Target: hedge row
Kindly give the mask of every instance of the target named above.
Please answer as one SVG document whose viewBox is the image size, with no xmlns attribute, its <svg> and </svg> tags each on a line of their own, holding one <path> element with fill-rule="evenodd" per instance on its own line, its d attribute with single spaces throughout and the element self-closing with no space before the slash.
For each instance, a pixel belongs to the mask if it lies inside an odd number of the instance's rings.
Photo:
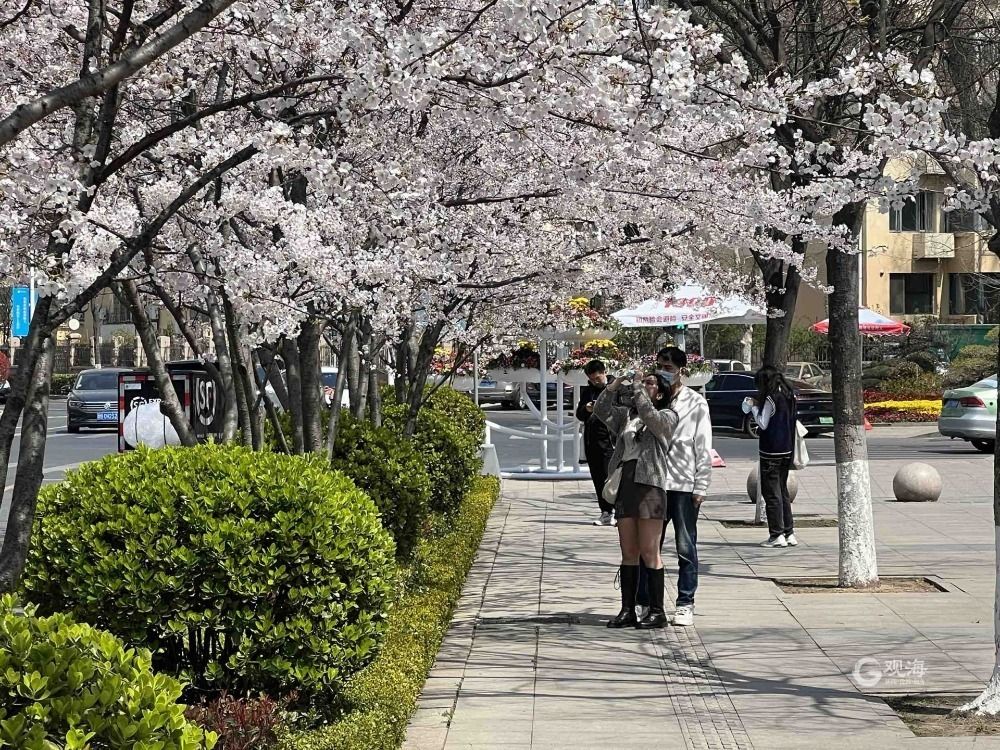
<svg viewBox="0 0 1000 750">
<path fill-rule="evenodd" d="M 340 720 L 328 727 L 310 732 L 284 732 L 279 744 L 280 750 L 388 750 L 401 746 L 408 722 L 427 676 L 433 664 L 477 550 L 491 510 L 499 494 L 499 483 L 493 478 L 478 478 L 454 517 L 448 520 L 440 535 L 422 539 L 418 547 L 405 591 L 391 613 L 383 646 L 377 658 L 349 681 L 342 694 L 346 712 Z"/>
</svg>

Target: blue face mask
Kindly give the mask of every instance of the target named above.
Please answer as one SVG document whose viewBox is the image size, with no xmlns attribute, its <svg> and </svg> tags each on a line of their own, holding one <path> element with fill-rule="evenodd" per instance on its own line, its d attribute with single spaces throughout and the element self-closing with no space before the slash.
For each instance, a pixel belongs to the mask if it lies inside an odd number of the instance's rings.
<svg viewBox="0 0 1000 750">
<path fill-rule="evenodd" d="M 676 373 L 661 369 L 657 370 L 657 374 L 663 377 L 671 386 L 674 384 Z"/>
</svg>

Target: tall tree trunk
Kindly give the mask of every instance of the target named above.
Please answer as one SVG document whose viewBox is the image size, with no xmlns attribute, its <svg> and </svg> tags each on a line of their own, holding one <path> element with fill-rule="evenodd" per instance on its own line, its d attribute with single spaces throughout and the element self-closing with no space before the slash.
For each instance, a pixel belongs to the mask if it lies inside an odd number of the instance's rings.
<svg viewBox="0 0 1000 750">
<path fill-rule="evenodd" d="M 766 287 L 766 301 L 768 309 L 763 360 L 763 365 L 769 365 L 781 370 L 788 361 L 788 347 L 801 279 L 798 269 L 777 260 L 767 260 L 762 271 Z M 802 242 L 795 241 L 792 247 Z"/>
<path fill-rule="evenodd" d="M 356 415 L 359 410 L 359 404 L 364 404 L 360 397 L 362 373 L 361 361 L 362 357 L 361 346 L 363 342 L 359 340 L 358 332 L 355 328 L 355 341 L 351 346 L 352 356 L 344 361 L 344 365 L 340 369 L 340 377 L 347 377 L 346 385 L 348 392 L 351 413 Z"/>
<path fill-rule="evenodd" d="M 356 359 L 358 363 L 358 382 L 356 399 L 352 392 L 352 416 L 359 420 L 364 420 L 367 405 L 370 376 L 372 370 L 371 361 L 372 353 L 370 349 L 372 342 L 372 337 L 369 324 L 365 324 L 359 340 L 359 355 Z"/>
<path fill-rule="evenodd" d="M 239 422 L 243 435 L 243 444 L 260 451 L 262 440 L 258 423 L 253 412 L 254 391 L 248 376 L 243 347 L 239 337 L 239 328 L 236 318 L 236 313 L 228 297 L 223 293 L 223 308 L 237 394 L 237 407 Z"/>
<path fill-rule="evenodd" d="M 285 381 L 281 375 L 276 358 L 277 351 L 281 348 L 277 347 L 273 350 L 266 347 L 260 347 L 256 352 L 258 364 L 265 370 L 266 382 L 270 384 L 282 409 L 288 411 L 290 407 L 290 398 Z"/>
<path fill-rule="evenodd" d="M 368 398 L 368 407 L 370 423 L 377 427 L 382 427 L 382 419 L 381 396 L 378 380 L 378 371 L 377 366 L 373 366 L 370 370 L 369 375 Z"/>
<path fill-rule="evenodd" d="M 217 366 L 222 378 L 222 390 L 225 395 L 222 434 L 222 442 L 229 442 L 235 438 L 238 428 L 237 396 L 235 387 L 233 369 L 227 339 L 225 322 L 222 310 L 222 305 L 209 277 L 207 265 L 198 247 L 193 244 L 188 247 L 187 254 L 206 289 L 206 306 L 215 348 Z"/>
<path fill-rule="evenodd" d="M 434 352 L 439 342 L 441 334 L 444 329 L 444 322 L 439 322 L 424 329 L 417 352 L 416 360 L 411 371 L 412 378 L 409 387 L 407 406 L 407 417 L 404 429 L 404 436 L 411 437 L 415 432 L 420 408 L 423 406 L 424 392 Z"/>
<path fill-rule="evenodd" d="M 197 445 L 198 441 L 189 418 L 180 402 L 169 373 L 162 358 L 156 333 L 143 305 L 135 281 L 127 280 L 114 285 L 114 291 L 130 309 L 135 327 L 161 398 L 160 408 L 162 413 L 168 418 L 183 445 L 189 447 Z"/>
<path fill-rule="evenodd" d="M 282 453 L 291 454 L 283 429 L 275 408 L 266 392 L 267 382 L 266 371 L 260 360 L 260 349 L 252 352 L 251 356 L 254 364 L 255 377 L 260 395 L 257 400 L 262 400 L 265 411 L 273 429 L 278 447 Z M 265 377 L 258 378 L 256 374 L 258 366 L 265 373 Z"/>
<path fill-rule="evenodd" d="M 332 462 L 335 454 L 335 446 L 338 432 L 342 398 L 346 384 L 343 372 L 343 363 L 354 357 L 354 350 L 356 342 L 357 313 L 350 313 L 342 334 L 340 351 L 338 359 L 340 366 L 330 409 L 330 416 L 327 430 L 326 443 L 328 461 Z"/>
<path fill-rule="evenodd" d="M 298 338 L 299 361 L 302 397 L 302 415 L 304 446 L 306 452 L 323 452 L 323 436 L 321 411 L 324 407 L 322 396 L 322 383 L 320 377 L 320 346 L 324 325 L 323 321 L 313 318 L 305 322 Z"/>
<path fill-rule="evenodd" d="M 862 365 L 862 344 L 858 326 L 859 290 L 859 255 L 829 249 L 826 258 L 828 282 L 834 289 L 829 299 L 829 336 L 832 353 L 832 364 L 835 455 L 837 472 L 839 528 L 839 586 L 862 588 L 878 585 L 878 578 L 868 458 L 864 423 L 864 409 L 861 383 Z M 852 237 L 857 236 L 865 205 L 851 204 L 834 215 L 834 223 L 847 227 Z"/>
<path fill-rule="evenodd" d="M 282 341 L 281 352 L 286 368 L 286 383 L 288 391 L 288 412 L 291 420 L 293 448 L 295 455 L 302 455 L 305 450 L 302 407 L 303 403 L 301 374 L 297 342 L 287 338 Z"/>
<path fill-rule="evenodd" d="M 47 432 L 47 413 L 49 401 L 49 392 L 54 356 L 54 342 L 50 336 L 43 341 L 41 353 L 32 377 L 28 395 L 28 402 L 23 419 L 17 470 L 7 527 L 0 553 L 0 592 L 12 592 L 16 590 L 23 571 L 29 549 L 39 490 L 42 484 Z"/>
</svg>

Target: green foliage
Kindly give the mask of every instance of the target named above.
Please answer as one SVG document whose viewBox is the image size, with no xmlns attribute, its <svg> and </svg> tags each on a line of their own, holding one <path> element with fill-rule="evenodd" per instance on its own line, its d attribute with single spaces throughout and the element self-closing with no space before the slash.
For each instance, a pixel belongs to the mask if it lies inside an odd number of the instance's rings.
<svg viewBox="0 0 1000 750">
<path fill-rule="evenodd" d="M 356 420 L 349 415 L 342 413 L 334 453 L 333 468 L 349 476 L 375 503 L 380 513 L 384 528 L 390 532 L 395 540 L 397 557 L 402 560 L 409 559 L 427 518 L 431 492 L 431 484 L 420 453 L 412 443 L 386 428 L 377 428 L 369 423 Z"/>
<path fill-rule="evenodd" d="M 910 379 L 920 376 L 922 371 L 919 365 L 904 359 L 890 359 L 876 363 L 865 368 L 862 375 L 862 381 L 864 389 L 886 390 L 886 386 L 890 381 Z"/>
<path fill-rule="evenodd" d="M 329 470 L 321 459 L 255 452 L 236 446 L 205 445 L 192 448 L 141 450 L 88 464 L 41 493 L 35 535 L 23 581 L 25 592 L 48 612 L 63 610 L 153 652 L 154 665 L 211 694 L 225 690 L 241 695 L 263 691 L 276 696 L 298 689 L 305 700 L 319 693 L 335 693 L 342 681 L 373 658 L 381 636 L 394 570 L 392 541 L 380 526 L 375 506 L 348 478 Z"/>
<path fill-rule="evenodd" d="M 812 331 L 806 326 L 793 326 L 789 333 L 788 349 L 789 353 L 789 361 L 823 361 L 829 357 L 829 342 L 828 337 Z M 763 328 L 762 325 L 754 328 Z"/>
<path fill-rule="evenodd" d="M 455 511 L 470 488 L 481 467 L 480 449 L 481 437 L 466 431 L 460 421 L 447 411 L 439 411 L 431 403 L 419 411 L 414 434 L 412 438 L 413 444 L 421 454 L 431 482 L 431 509 L 436 512 L 447 513 Z M 403 437 L 407 417 L 406 406 L 387 400 L 383 408 L 383 423 L 399 437 Z"/>
<path fill-rule="evenodd" d="M 476 442 L 477 446 L 481 444 L 485 438 L 485 430 L 486 420 L 484 412 L 467 396 L 449 387 L 442 387 L 433 392 L 425 408 L 429 408 L 452 419 L 453 423 L 466 433 Z"/>
<path fill-rule="evenodd" d="M 53 374 L 51 380 L 50 391 L 51 395 L 67 395 L 71 389 L 77 378 L 77 374 Z"/>
<path fill-rule="evenodd" d="M 62 614 L 38 618 L 30 606 L 23 616 L 14 613 L 13 597 L 0 597 L 0 746 L 29 750 L 83 750 L 88 747 L 109 750 L 211 750 L 217 737 L 184 720 L 184 706 L 175 702 L 181 697 L 181 686 L 175 679 L 152 672 L 150 654 L 144 650 L 126 649 L 118 639 Z"/>
<path fill-rule="evenodd" d="M 499 485 L 494 478 L 479 478 L 442 536 L 421 540 L 406 591 L 391 615 L 384 645 L 377 658 L 347 683 L 342 695 L 346 712 L 340 720 L 326 728 L 311 732 L 284 732 L 279 745 L 280 750 L 389 750 L 401 747 L 407 724 L 449 624 L 451 614 L 477 550 L 488 518 L 499 492 Z"/>
<path fill-rule="evenodd" d="M 935 373 L 923 372 L 916 376 L 902 377 L 886 380 L 883 384 L 883 392 L 896 399 L 936 399 L 941 397 L 943 390 L 943 377 Z"/>
<path fill-rule="evenodd" d="M 970 385 L 984 378 L 997 372 L 997 345 L 978 345 L 974 344 L 963 347 L 956 358 L 952 362 L 944 380 L 945 387 L 962 387 Z"/>
</svg>

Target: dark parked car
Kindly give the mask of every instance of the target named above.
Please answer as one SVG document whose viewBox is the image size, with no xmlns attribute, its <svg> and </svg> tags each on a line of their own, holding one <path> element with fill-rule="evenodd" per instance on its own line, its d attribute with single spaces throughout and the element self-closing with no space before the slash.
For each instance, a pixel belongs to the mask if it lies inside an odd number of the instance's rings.
<svg viewBox="0 0 1000 750">
<path fill-rule="evenodd" d="M 756 436 L 757 428 L 751 415 L 745 415 L 742 411 L 742 403 L 747 396 L 757 396 L 752 373 L 718 373 L 704 388 L 704 394 L 709 404 L 711 419 L 714 427 L 725 427 L 739 430 L 750 436 Z M 797 399 L 799 420 L 812 434 L 833 431 L 832 394 L 801 381 L 789 380 Z"/>
<path fill-rule="evenodd" d="M 528 397 L 536 407 L 540 407 L 540 383 L 529 383 L 525 384 L 525 391 Z M 563 393 L 564 409 L 571 410 L 575 408 L 573 399 L 574 391 L 573 386 L 564 383 L 563 388 Z M 547 408 L 552 409 L 556 409 L 557 403 L 556 390 L 557 386 L 556 382 L 547 382 Z"/>
<path fill-rule="evenodd" d="M 130 368 L 107 368 L 81 371 L 67 397 L 67 432 L 76 433 L 83 427 L 118 427 L 118 375 L 122 372 L 136 372 Z"/>
</svg>

